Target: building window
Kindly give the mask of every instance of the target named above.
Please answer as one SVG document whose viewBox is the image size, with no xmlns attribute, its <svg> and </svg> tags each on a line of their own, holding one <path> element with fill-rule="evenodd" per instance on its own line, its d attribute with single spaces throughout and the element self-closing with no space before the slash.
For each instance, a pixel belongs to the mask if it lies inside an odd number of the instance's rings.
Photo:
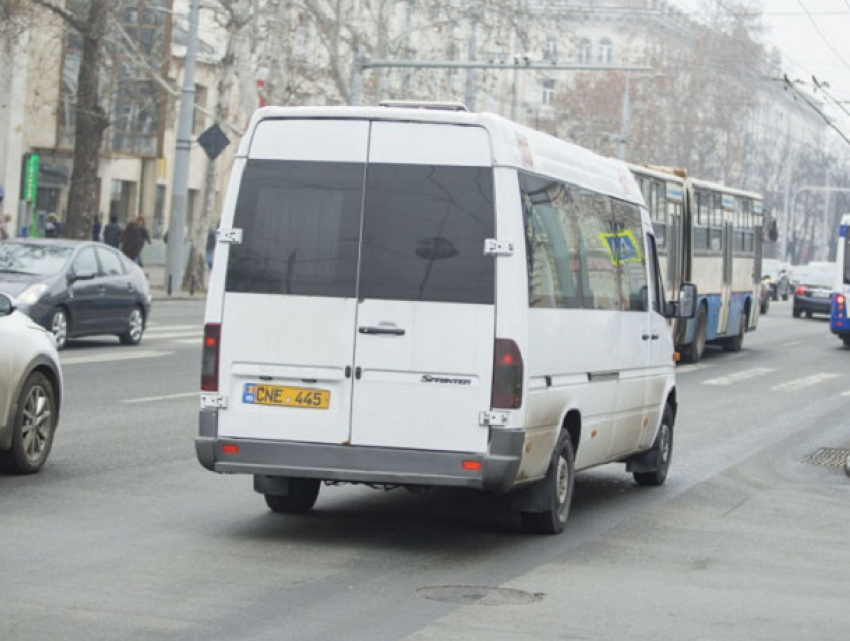
<svg viewBox="0 0 850 641">
<path fill-rule="evenodd" d="M 613 54 L 613 47 L 611 42 L 608 38 L 604 38 L 599 41 L 598 56 L 598 64 L 608 65 L 612 64 Z"/>
<path fill-rule="evenodd" d="M 551 79 L 545 79 L 541 81 L 542 90 L 541 103 L 544 105 L 551 105 L 554 96 L 555 90 L 555 80 Z"/>
<path fill-rule="evenodd" d="M 552 35 L 547 37 L 544 47 L 543 55 L 543 59 L 549 61 L 557 61 L 557 37 Z"/>
<path fill-rule="evenodd" d="M 580 64 L 589 64 L 591 61 L 592 46 L 590 40 L 584 39 L 579 42 L 578 46 L 577 57 L 577 62 Z"/>
</svg>

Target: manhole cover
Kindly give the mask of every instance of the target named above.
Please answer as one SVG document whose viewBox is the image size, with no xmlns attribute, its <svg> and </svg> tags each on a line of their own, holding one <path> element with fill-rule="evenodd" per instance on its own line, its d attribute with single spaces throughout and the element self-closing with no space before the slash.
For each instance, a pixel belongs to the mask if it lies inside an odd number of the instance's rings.
<svg viewBox="0 0 850 641">
<path fill-rule="evenodd" d="M 846 449 L 830 448 L 822 448 L 802 458 L 802 462 L 817 465 L 826 466 L 843 467 L 847 459 L 850 454 L 850 450 Z"/>
<path fill-rule="evenodd" d="M 418 597 L 436 601 L 454 603 L 493 606 L 502 605 L 519 605 L 542 601 L 543 595 L 513 589 L 482 586 L 430 586 L 417 589 L 416 593 Z"/>
</svg>

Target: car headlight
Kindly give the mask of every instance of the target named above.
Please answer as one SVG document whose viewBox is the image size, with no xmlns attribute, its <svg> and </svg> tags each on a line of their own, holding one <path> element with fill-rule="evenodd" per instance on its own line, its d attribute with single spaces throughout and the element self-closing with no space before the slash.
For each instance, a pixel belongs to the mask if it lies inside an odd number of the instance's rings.
<svg viewBox="0 0 850 641">
<path fill-rule="evenodd" d="M 41 296 L 45 293 L 48 288 L 48 285 L 44 283 L 37 283 L 28 287 L 17 296 L 16 301 L 27 305 L 33 305 L 37 303 Z"/>
</svg>

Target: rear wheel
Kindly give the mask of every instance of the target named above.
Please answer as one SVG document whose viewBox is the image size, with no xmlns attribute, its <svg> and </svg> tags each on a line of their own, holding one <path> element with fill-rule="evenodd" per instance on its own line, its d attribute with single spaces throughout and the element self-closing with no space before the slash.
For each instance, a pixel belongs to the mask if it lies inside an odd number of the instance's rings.
<svg viewBox="0 0 850 641">
<path fill-rule="evenodd" d="M 664 412 L 658 434 L 651 450 L 657 457 L 658 464 L 655 470 L 648 472 L 634 472 L 633 476 L 638 485 L 649 486 L 660 486 L 665 482 L 672 456 L 673 438 L 673 422 L 671 409 L 667 407 Z"/>
<path fill-rule="evenodd" d="M 693 341 L 684 349 L 682 353 L 686 361 L 693 363 L 699 362 L 704 353 L 706 342 L 706 336 L 707 314 L 705 306 L 700 306 L 698 314 L 695 332 Z"/>
<path fill-rule="evenodd" d="M 525 511 L 520 514 L 523 529 L 529 533 L 542 534 L 560 534 L 564 529 L 570 509 L 574 486 L 574 456 L 572 444 L 569 434 L 566 430 L 562 430 L 547 474 L 543 481 L 546 498 L 544 511 L 536 512 Z"/>
<path fill-rule="evenodd" d="M 313 508 L 318 496 L 321 481 L 317 479 L 297 478 L 288 478 L 288 495 L 278 495 L 264 494 L 266 504 L 272 511 L 280 513 L 307 513 Z"/>
<path fill-rule="evenodd" d="M 810 310 L 806 310 L 805 313 L 805 315 L 807 319 L 811 319 L 813 315 L 813 312 Z"/>
<path fill-rule="evenodd" d="M 741 351 L 747 327 L 747 323 L 748 313 L 746 309 L 742 314 L 739 331 L 738 335 L 728 338 L 724 343 L 724 348 L 728 351 L 733 352 L 737 352 Z"/>
<path fill-rule="evenodd" d="M 126 345 L 138 345 L 142 338 L 144 331 L 144 316 L 140 307 L 136 306 L 131 312 L 128 321 L 128 330 L 119 336 L 120 342 Z"/>
<path fill-rule="evenodd" d="M 796 307 L 795 306 L 792 310 L 793 317 L 795 318 L 799 318 L 802 314 L 802 310 Z"/>
<path fill-rule="evenodd" d="M 18 401 L 18 408 L 13 420 L 11 449 L 0 453 L 0 467 L 5 471 L 21 474 L 30 474 L 39 471 L 45 462 L 51 449 L 57 420 L 53 385 L 43 373 L 33 372 L 26 381 Z"/>
</svg>

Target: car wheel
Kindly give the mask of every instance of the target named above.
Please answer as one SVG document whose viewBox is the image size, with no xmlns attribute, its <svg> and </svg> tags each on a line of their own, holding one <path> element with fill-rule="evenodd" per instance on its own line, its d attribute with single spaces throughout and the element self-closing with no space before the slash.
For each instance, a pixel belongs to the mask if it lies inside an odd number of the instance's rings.
<svg viewBox="0 0 850 641">
<path fill-rule="evenodd" d="M 811 319 L 813 315 L 813 312 L 810 310 L 806 310 L 805 313 L 805 315 L 807 319 Z"/>
<path fill-rule="evenodd" d="M 522 511 L 520 516 L 523 529 L 527 532 L 537 534 L 558 534 L 563 531 L 568 517 L 574 489 L 574 456 L 572 444 L 569 434 L 566 430 L 562 430 L 547 474 L 543 481 L 546 498 L 546 507 L 544 511 L 538 512 Z"/>
<path fill-rule="evenodd" d="M 699 309 L 696 328 L 694 338 L 690 344 L 686 346 L 682 353 L 687 362 L 696 363 L 700 361 L 704 353 L 706 342 L 706 336 L 707 314 L 705 306 L 701 305 Z"/>
<path fill-rule="evenodd" d="M 673 440 L 673 424 L 672 413 L 668 405 L 664 412 L 658 434 L 650 451 L 657 455 L 657 469 L 650 472 L 634 472 L 633 476 L 637 484 L 644 486 L 661 486 L 666 480 L 672 456 Z"/>
<path fill-rule="evenodd" d="M 60 307 L 55 310 L 51 320 L 50 329 L 53 336 L 55 345 L 57 350 L 63 349 L 66 345 L 69 332 L 69 322 L 67 313 L 64 308 Z"/>
<path fill-rule="evenodd" d="M 267 505 L 272 511 L 279 513 L 307 513 L 312 509 L 317 499 L 321 483 L 320 479 L 296 478 L 288 478 L 288 485 L 289 494 L 285 496 L 279 495 L 263 494 Z"/>
<path fill-rule="evenodd" d="M 18 400 L 18 408 L 12 424 L 12 444 L 8 451 L 0 452 L 0 466 L 4 471 L 21 474 L 31 474 L 39 471 L 45 462 L 52 447 L 57 417 L 53 386 L 47 377 L 39 372 L 34 372 L 26 380 Z"/>
<path fill-rule="evenodd" d="M 795 318 L 799 318 L 802 314 L 802 310 L 796 307 L 795 306 L 792 310 L 793 317 Z"/>
<path fill-rule="evenodd" d="M 119 336 L 121 343 L 127 345 L 138 345 L 142 338 L 145 326 L 143 312 L 137 305 L 131 312 L 128 321 L 128 330 Z"/>
</svg>

